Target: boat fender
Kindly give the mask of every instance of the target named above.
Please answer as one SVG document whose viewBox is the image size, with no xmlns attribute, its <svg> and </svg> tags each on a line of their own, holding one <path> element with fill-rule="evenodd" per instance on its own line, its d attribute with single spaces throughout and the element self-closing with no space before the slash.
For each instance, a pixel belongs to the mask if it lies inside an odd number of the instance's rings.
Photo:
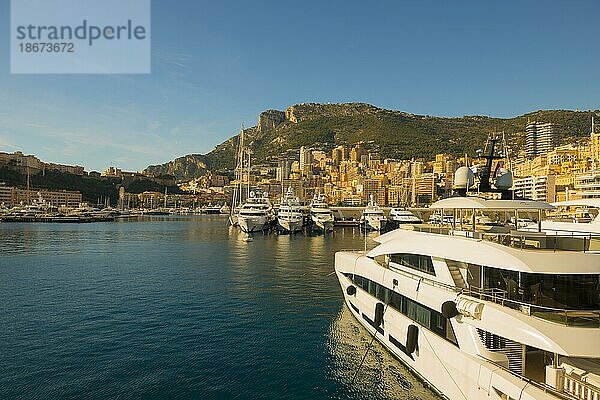
<svg viewBox="0 0 600 400">
<path fill-rule="evenodd" d="M 356 287 L 352 285 L 351 285 L 346 288 L 346 293 L 350 296 L 354 296 L 356 293 Z"/>
<path fill-rule="evenodd" d="M 414 353 L 417 348 L 418 344 L 418 326 L 412 324 L 408 326 L 406 348 L 407 353 L 410 354 Z"/>
<path fill-rule="evenodd" d="M 383 322 L 384 308 L 384 304 L 380 302 L 375 305 L 375 314 L 374 323 L 376 327 L 380 327 Z"/>
<path fill-rule="evenodd" d="M 441 308 L 441 312 L 443 316 L 449 319 L 453 318 L 460 314 L 458 310 L 454 301 L 447 301 L 442 304 Z"/>
</svg>

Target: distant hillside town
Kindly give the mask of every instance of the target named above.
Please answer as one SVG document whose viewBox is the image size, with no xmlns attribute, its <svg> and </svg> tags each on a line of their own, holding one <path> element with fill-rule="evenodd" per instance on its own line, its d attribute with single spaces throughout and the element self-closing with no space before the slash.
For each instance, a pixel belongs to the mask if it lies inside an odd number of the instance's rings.
<svg viewBox="0 0 600 400">
<path fill-rule="evenodd" d="M 473 167 L 482 164 L 485 160 L 467 155 L 459 157 L 444 153 L 437 154 L 433 160 L 422 159 L 400 160 L 380 157 L 379 151 L 368 150 L 369 143 L 358 143 L 351 147 L 340 145 L 329 152 L 302 146 L 296 154 L 289 153 L 279 158 L 276 166 L 255 166 L 250 175 L 250 185 L 277 198 L 285 188 L 291 187 L 304 200 L 310 199 L 314 193 L 326 194 L 329 204 L 342 205 L 364 205 L 372 197 L 382 206 L 423 206 L 451 194 L 454 183 L 454 172 L 461 166 Z M 588 139 L 576 144 L 559 145 L 554 124 L 534 121 L 529 121 L 525 127 L 525 149 L 518 150 L 513 148 L 497 167 L 510 168 L 514 177 L 513 186 L 518 196 L 548 202 L 570 199 L 600 197 L 600 136 L 597 132 L 592 118 L 591 129 Z M 247 185 L 248 178 L 246 173 L 240 181 L 233 181 L 232 185 L 240 184 Z"/>
<path fill-rule="evenodd" d="M 362 140 L 351 144 L 334 145 L 318 143 L 284 150 L 259 162 L 235 181 L 233 167 L 211 169 L 211 156 L 189 155 L 162 166 L 156 166 L 140 172 L 127 172 L 113 165 L 102 172 L 85 172 L 84 167 L 44 162 L 34 156 L 21 153 L 0 153 L 0 203 L 8 207 L 41 199 L 54 205 L 71 207 L 84 202 L 135 208 L 169 207 L 228 203 L 236 185 L 251 186 L 253 190 L 269 193 L 270 197 L 276 199 L 290 186 L 302 200 L 307 201 L 316 193 L 324 194 L 331 205 L 363 206 L 372 196 L 381 206 L 425 206 L 436 200 L 450 195 L 454 184 L 454 171 L 465 165 L 474 168 L 483 161 L 476 152 L 459 156 L 454 152 L 439 152 L 433 157 L 389 158 L 381 155 L 390 153 L 385 144 L 374 140 Z M 510 169 L 513 175 L 513 188 L 520 197 L 550 202 L 572 199 L 600 197 L 600 134 L 595 126 L 593 114 L 588 114 L 588 135 L 565 136 L 566 129 L 557 123 L 529 118 L 521 127 L 521 133 L 504 134 L 508 154 L 497 166 Z M 281 124 L 297 124 L 303 121 L 296 115 L 287 122 L 262 113 L 258 131 L 292 128 Z M 257 136 L 258 128 L 248 129 L 255 150 L 265 154 L 263 137 Z M 233 149 L 238 141 L 235 136 L 216 149 Z M 412 114 L 402 114 L 401 118 L 413 118 Z M 262 143 L 262 151 L 255 143 Z"/>
</svg>

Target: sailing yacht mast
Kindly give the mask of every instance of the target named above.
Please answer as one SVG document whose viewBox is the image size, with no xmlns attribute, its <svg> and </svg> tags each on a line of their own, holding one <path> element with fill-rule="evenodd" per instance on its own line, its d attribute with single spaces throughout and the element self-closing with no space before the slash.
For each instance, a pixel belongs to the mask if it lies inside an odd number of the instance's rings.
<svg viewBox="0 0 600 400">
<path fill-rule="evenodd" d="M 247 187 L 247 198 L 251 197 L 250 196 L 251 182 L 250 176 L 251 172 L 251 156 L 250 149 L 247 149 L 248 160 L 247 161 L 247 180 L 248 178 Z"/>
<path fill-rule="evenodd" d="M 232 225 L 236 224 L 235 218 L 236 212 L 241 206 L 243 202 L 243 189 L 244 167 L 244 126 L 242 123 L 240 130 L 238 143 L 238 147 L 236 157 L 236 164 L 234 178 L 237 183 L 234 189 L 233 193 L 231 206 L 230 211 L 230 216 L 229 220 Z"/>
</svg>

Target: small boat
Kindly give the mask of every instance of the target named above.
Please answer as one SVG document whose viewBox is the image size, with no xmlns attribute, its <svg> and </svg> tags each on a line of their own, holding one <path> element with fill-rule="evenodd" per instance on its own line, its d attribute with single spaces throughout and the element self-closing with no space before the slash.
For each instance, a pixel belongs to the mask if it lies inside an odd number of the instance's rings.
<svg viewBox="0 0 600 400">
<path fill-rule="evenodd" d="M 221 207 L 222 206 L 209 204 L 209 205 L 206 206 L 202 208 L 202 213 L 205 214 L 210 214 L 212 215 L 217 214 L 221 214 Z"/>
</svg>

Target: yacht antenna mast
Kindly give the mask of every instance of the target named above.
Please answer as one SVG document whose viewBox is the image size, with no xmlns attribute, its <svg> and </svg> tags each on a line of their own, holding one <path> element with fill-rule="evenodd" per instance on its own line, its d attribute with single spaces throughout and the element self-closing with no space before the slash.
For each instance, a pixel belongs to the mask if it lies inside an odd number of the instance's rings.
<svg viewBox="0 0 600 400">
<path fill-rule="evenodd" d="M 502 157 L 495 155 L 495 147 L 499 139 L 495 134 L 491 134 L 488 140 L 489 147 L 489 151 L 487 155 L 482 156 L 482 158 L 486 159 L 486 164 L 483 170 L 480 175 L 479 192 L 490 192 L 492 188 L 490 182 L 492 166 L 493 166 L 493 161 Z"/>
</svg>

